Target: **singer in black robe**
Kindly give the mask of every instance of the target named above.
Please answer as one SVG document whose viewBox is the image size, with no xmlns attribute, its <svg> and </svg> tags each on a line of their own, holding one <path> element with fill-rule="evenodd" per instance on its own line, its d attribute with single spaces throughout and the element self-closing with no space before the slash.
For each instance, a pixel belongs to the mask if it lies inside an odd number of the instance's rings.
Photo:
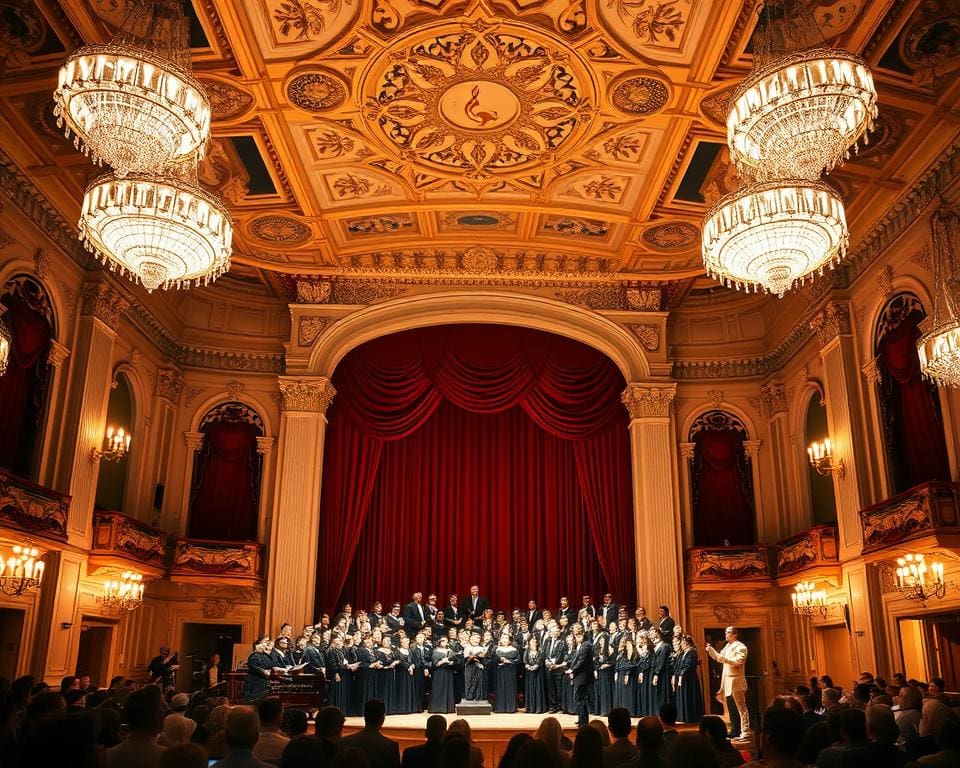
<svg viewBox="0 0 960 768">
<path fill-rule="evenodd" d="M 546 713 L 548 709 L 545 686 L 545 679 L 546 675 L 543 664 L 543 655 L 539 648 L 536 636 L 530 636 L 523 657 L 523 661 L 525 685 L 525 712 L 535 714 Z"/>
<path fill-rule="evenodd" d="M 329 704 L 335 706 L 345 713 L 350 710 L 350 682 L 347 667 L 347 659 L 342 647 L 342 642 L 341 638 L 335 638 L 326 654 L 327 690 Z"/>
<path fill-rule="evenodd" d="M 389 645 L 389 641 L 385 638 L 382 645 L 376 649 L 376 656 L 379 666 L 376 675 L 376 683 L 377 697 L 384 702 L 387 714 L 394 714 L 398 712 L 397 706 L 395 681 L 396 669 L 399 664 L 399 658 L 394 648 Z"/>
<path fill-rule="evenodd" d="M 463 650 L 464 660 L 464 701 L 483 701 L 487 699 L 488 691 L 486 683 L 485 664 L 488 647 L 481 644 L 479 635 L 474 634 Z"/>
<path fill-rule="evenodd" d="M 651 677 L 650 684 L 650 702 L 651 714 L 658 712 L 661 705 L 670 701 L 671 693 L 670 647 L 659 634 L 658 630 L 652 630 L 656 639 L 650 673 Z"/>
<path fill-rule="evenodd" d="M 498 713 L 514 713 L 517 709 L 517 669 L 519 653 L 510 643 L 508 633 L 502 633 L 500 643 L 495 650 L 496 662 L 494 677 L 494 701 L 493 710 Z"/>
<path fill-rule="evenodd" d="M 416 694 L 416 688 L 414 678 L 416 671 L 411 655 L 408 638 L 402 636 L 400 646 L 396 651 L 399 662 L 394 678 L 395 706 L 397 714 L 408 714 L 419 711 L 419 705 L 415 704 Z"/>
<path fill-rule="evenodd" d="M 414 668 L 413 680 L 415 712 L 421 712 L 428 685 L 432 656 L 432 651 L 422 642 L 423 636 L 419 635 L 410 650 L 410 662 Z"/>
<path fill-rule="evenodd" d="M 606 716 L 613 707 L 613 699 L 614 687 L 613 683 L 615 659 L 610 642 L 609 634 L 601 633 L 594 643 L 596 675 L 595 697 L 597 714 Z"/>
<path fill-rule="evenodd" d="M 455 652 L 450 649 L 447 638 L 441 638 L 438 646 L 434 650 L 432 656 L 432 670 L 431 675 L 432 685 L 429 708 L 429 712 L 442 714 L 453 713 L 455 709 L 454 676 Z"/>
<path fill-rule="evenodd" d="M 641 717 L 651 715 L 656 716 L 659 712 L 652 707 L 651 692 L 652 688 L 651 681 L 651 672 L 654 658 L 653 647 L 652 643 L 644 636 L 637 642 L 641 649 L 637 658 L 637 671 L 635 704 L 636 714 Z"/>
<path fill-rule="evenodd" d="M 370 699 L 379 698 L 377 687 L 377 669 L 372 666 L 378 660 L 373 645 L 372 638 L 364 638 L 362 647 L 358 649 L 357 654 L 359 666 L 353 692 L 352 707 L 353 711 L 362 712 L 365 704 Z"/>
<path fill-rule="evenodd" d="M 242 695 L 244 703 L 253 703 L 267 695 L 270 689 L 269 682 L 272 666 L 272 662 L 266 650 L 266 646 L 269 641 L 269 638 L 261 638 L 253 647 L 253 651 L 249 656 L 247 662 L 247 672 L 244 682 Z"/>
<path fill-rule="evenodd" d="M 682 641 L 681 650 L 674 673 L 674 692 L 678 715 L 678 721 L 686 723 L 699 723 L 704 714 L 704 703 L 701 689 L 698 678 L 699 656 L 693 644 L 692 636 L 686 635 Z"/>
<path fill-rule="evenodd" d="M 615 707 L 623 707 L 633 716 L 637 716 L 636 681 L 638 661 L 632 640 L 628 638 L 624 643 L 622 648 L 615 661 L 614 691 L 613 702 Z"/>
</svg>

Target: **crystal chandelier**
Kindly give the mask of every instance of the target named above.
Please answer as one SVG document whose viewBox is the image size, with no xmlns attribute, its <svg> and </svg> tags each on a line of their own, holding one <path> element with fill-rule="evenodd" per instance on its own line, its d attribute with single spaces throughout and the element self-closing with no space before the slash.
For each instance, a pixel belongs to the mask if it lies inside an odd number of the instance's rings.
<svg viewBox="0 0 960 768">
<path fill-rule="evenodd" d="M 188 22 L 183 13 L 182 0 L 132 0 L 130 14 L 109 44 L 82 47 L 69 56 L 59 71 L 58 86 L 54 93 L 55 113 L 67 136 L 75 135 L 74 144 L 97 162 L 110 164 L 118 175 L 155 172 L 178 159 L 195 154 L 201 157 L 209 134 L 211 111 L 209 98 L 202 86 L 193 78 L 188 45 Z"/>
<path fill-rule="evenodd" d="M 817 590 L 815 582 L 801 582 L 795 585 L 794 591 L 791 595 L 794 613 L 804 616 L 811 617 L 818 612 L 825 617 L 828 611 L 826 590 Z"/>
<path fill-rule="evenodd" d="M 831 268 L 845 256 L 848 239 L 844 206 L 836 191 L 824 182 L 794 179 L 754 183 L 722 198 L 709 210 L 704 220 L 702 237 L 703 259 L 708 274 L 727 286 L 756 291 L 760 289 L 781 296 L 795 284 Z"/>
<path fill-rule="evenodd" d="M 931 230 L 934 252 L 934 298 L 932 328 L 918 340 L 918 352 L 922 374 L 939 386 L 960 387 L 960 317 L 958 303 L 960 299 L 960 263 L 957 257 L 960 250 L 960 215 L 955 206 L 942 202 L 931 218 Z"/>
<path fill-rule="evenodd" d="M 12 546 L 10 554 L 5 556 L 0 552 L 0 592 L 7 595 L 14 596 L 20 595 L 33 588 L 39 587 L 42 582 L 44 570 L 44 563 L 40 558 L 43 554 L 34 547 L 25 544 Z"/>
<path fill-rule="evenodd" d="M 105 580 L 102 594 L 96 597 L 96 601 L 106 609 L 121 611 L 137 609 L 142 603 L 144 587 L 142 574 L 131 571 L 125 571 L 118 580 Z"/>
<path fill-rule="evenodd" d="M 205 285 L 229 269 L 232 234 L 232 220 L 220 200 L 198 187 L 193 167 L 182 178 L 141 174 L 120 177 L 115 174 L 106 174 L 93 181 L 85 192 L 79 225 L 81 240 L 87 248 L 112 269 L 142 283 L 149 293 L 159 287 L 188 287 L 192 285 Z"/>
<path fill-rule="evenodd" d="M 727 136 L 732 158 L 738 169 L 760 179 L 783 178 L 818 179 L 824 171 L 829 172 L 867 132 L 877 114 L 877 96 L 870 68 L 863 59 L 846 51 L 827 47 L 804 0 L 767 0 L 761 8 L 754 38 L 754 68 L 733 95 L 727 121 Z"/>
<path fill-rule="evenodd" d="M 12 335 L 6 322 L 3 316 L 5 308 L 0 304 L 0 377 L 6 373 L 11 352 L 12 340 Z"/>
</svg>

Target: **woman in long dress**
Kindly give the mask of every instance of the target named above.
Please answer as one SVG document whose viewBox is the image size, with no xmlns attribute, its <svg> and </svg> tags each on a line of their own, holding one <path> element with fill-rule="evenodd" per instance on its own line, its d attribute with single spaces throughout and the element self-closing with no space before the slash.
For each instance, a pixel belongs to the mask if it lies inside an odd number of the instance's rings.
<svg viewBox="0 0 960 768">
<path fill-rule="evenodd" d="M 652 642 L 644 631 L 640 631 L 638 642 L 637 680 L 636 685 L 636 711 L 638 716 L 646 716 L 655 713 L 651 706 L 651 672 L 653 661 L 653 646 Z"/>
<path fill-rule="evenodd" d="M 373 643 L 373 638 L 369 636 L 363 639 L 362 646 L 356 651 L 359 665 L 353 688 L 352 703 L 352 712 L 362 713 L 365 703 L 371 699 L 379 698 L 376 682 L 377 666 L 377 658 Z"/>
<path fill-rule="evenodd" d="M 519 658 L 519 654 L 516 648 L 512 645 L 509 632 L 504 631 L 500 635 L 500 640 L 495 652 L 496 656 L 496 668 L 494 680 L 494 711 L 500 713 L 515 713 L 517 709 L 517 669 Z"/>
<path fill-rule="evenodd" d="M 423 704 L 429 679 L 431 662 L 431 651 L 426 645 L 426 639 L 424 633 L 418 633 L 414 640 L 414 644 L 410 651 L 410 661 L 414 668 L 413 680 L 414 686 L 414 712 L 422 712 Z"/>
<path fill-rule="evenodd" d="M 613 699 L 614 687 L 613 682 L 615 658 L 613 654 L 609 635 L 602 631 L 593 643 L 594 655 L 594 666 L 596 673 L 595 687 L 596 713 L 605 717 L 613 707 Z"/>
<path fill-rule="evenodd" d="M 327 691 L 329 703 L 345 713 L 349 710 L 350 698 L 350 682 L 348 674 L 346 654 L 343 649 L 343 639 L 338 636 L 333 639 L 331 646 L 326 653 L 326 669 L 328 678 Z"/>
<path fill-rule="evenodd" d="M 484 671 L 485 689 L 489 695 L 493 691 L 496 662 L 496 650 L 497 644 L 493 634 L 492 630 L 484 630 L 482 637 L 482 643 L 486 649 L 484 665 Z"/>
<path fill-rule="evenodd" d="M 399 648 L 395 649 L 398 657 L 398 665 L 395 672 L 394 684 L 395 702 L 395 709 L 398 714 L 409 714 L 420 710 L 414 705 L 416 696 L 414 678 L 416 671 L 411 655 L 410 642 L 408 635 L 402 634 L 400 638 Z"/>
<path fill-rule="evenodd" d="M 670 681 L 671 674 L 670 665 L 670 654 L 671 646 L 666 642 L 658 629 L 652 629 L 654 644 L 653 658 L 650 673 L 650 702 L 651 714 L 657 714 L 661 705 L 670 701 L 671 688 Z"/>
<path fill-rule="evenodd" d="M 543 664 L 543 658 L 536 635 L 531 633 L 523 658 L 523 664 L 525 676 L 525 712 L 530 713 L 546 713 L 548 709 L 548 704 L 545 693 L 545 672 Z"/>
<path fill-rule="evenodd" d="M 378 697 L 384 702 L 387 714 L 396 714 L 398 711 L 397 707 L 395 677 L 396 679 L 396 669 L 399 664 L 399 657 L 391 643 L 389 635 L 383 634 L 380 647 L 376 649 L 377 666 L 376 683 Z"/>
<path fill-rule="evenodd" d="M 474 632 L 469 637 L 463 649 L 464 663 L 464 699 L 468 701 L 486 701 L 488 693 L 484 663 L 487 652 L 487 647 L 481 643 L 481 638 L 479 632 Z"/>
<path fill-rule="evenodd" d="M 638 660 L 637 655 L 633 641 L 629 636 L 625 636 L 615 662 L 613 703 L 615 707 L 623 707 L 633 716 L 637 716 L 636 697 L 636 679 Z"/>
<path fill-rule="evenodd" d="M 432 654 L 432 688 L 428 712 L 444 714 L 454 712 L 456 703 L 454 687 L 455 652 L 450 649 L 448 637 L 442 637 Z"/>
<path fill-rule="evenodd" d="M 704 703 L 697 673 L 699 662 L 699 657 L 694 644 L 693 638 L 689 635 L 683 635 L 681 643 L 681 650 L 674 673 L 675 696 L 678 713 L 678 721 L 688 723 L 698 723 L 704 717 Z"/>
</svg>

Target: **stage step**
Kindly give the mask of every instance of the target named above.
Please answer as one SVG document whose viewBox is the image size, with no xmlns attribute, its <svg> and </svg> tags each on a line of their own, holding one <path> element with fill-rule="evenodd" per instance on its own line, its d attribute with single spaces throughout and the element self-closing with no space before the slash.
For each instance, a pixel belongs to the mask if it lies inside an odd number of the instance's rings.
<svg viewBox="0 0 960 768">
<path fill-rule="evenodd" d="M 492 705 L 487 701 L 469 701 L 465 700 L 456 704 L 456 714 L 459 716 L 488 715 L 492 715 Z"/>
</svg>

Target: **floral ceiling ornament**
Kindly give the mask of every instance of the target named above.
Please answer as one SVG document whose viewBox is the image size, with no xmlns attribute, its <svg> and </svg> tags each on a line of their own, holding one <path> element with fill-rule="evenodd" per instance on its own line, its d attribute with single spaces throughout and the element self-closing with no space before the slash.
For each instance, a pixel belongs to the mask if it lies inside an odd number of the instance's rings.
<svg viewBox="0 0 960 768">
<path fill-rule="evenodd" d="M 285 91 L 290 102 L 301 109 L 311 112 L 325 112 L 338 108 L 346 101 L 348 90 L 344 82 L 331 72 L 317 68 L 297 73 L 286 83 Z"/>
<path fill-rule="evenodd" d="M 416 163 L 428 173 L 465 179 L 474 186 L 487 186 L 500 176 L 521 177 L 528 175 L 546 159 L 555 160 L 574 148 L 596 112 L 595 87 L 588 68 L 570 48 L 527 27 L 501 21 L 490 24 L 480 19 L 452 32 L 449 27 L 429 27 L 415 37 L 403 39 L 402 47 L 387 48 L 368 70 L 361 90 L 366 118 L 374 136 L 394 157 Z"/>
<path fill-rule="evenodd" d="M 611 100 L 614 106 L 620 111 L 627 114 L 644 116 L 654 114 L 662 110 L 668 102 L 670 92 L 665 80 L 655 77 L 645 76 L 628 76 L 615 82 L 611 89 Z"/>
<path fill-rule="evenodd" d="M 636 50 L 652 47 L 678 49 L 682 46 L 684 32 L 695 0 L 604 0 L 597 4 L 597 13 L 611 31 Z"/>
</svg>

